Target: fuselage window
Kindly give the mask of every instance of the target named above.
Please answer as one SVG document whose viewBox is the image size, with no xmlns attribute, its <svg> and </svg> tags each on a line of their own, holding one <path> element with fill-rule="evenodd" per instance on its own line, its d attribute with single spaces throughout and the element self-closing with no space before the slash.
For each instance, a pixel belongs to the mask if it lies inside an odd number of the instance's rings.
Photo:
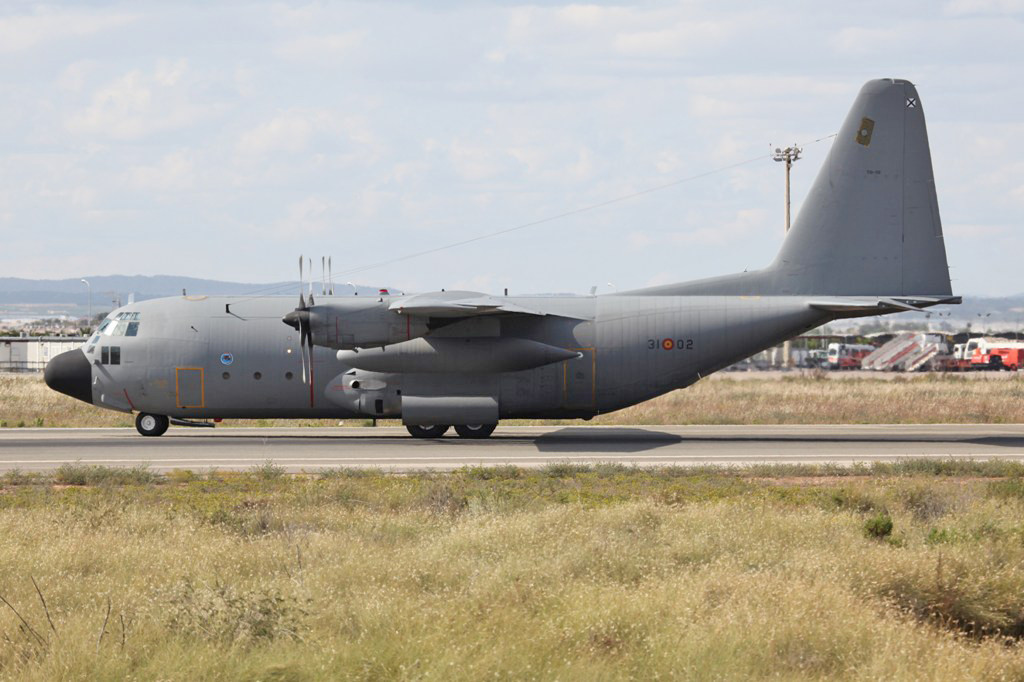
<svg viewBox="0 0 1024 682">
<path fill-rule="evenodd" d="M 108 365 L 121 365 L 121 351 L 120 347 L 113 346 L 115 347 L 101 346 L 101 364 Z"/>
<path fill-rule="evenodd" d="M 132 337 L 137 336 L 138 332 L 139 322 L 137 321 L 132 321 L 128 323 L 125 335 Z"/>
</svg>

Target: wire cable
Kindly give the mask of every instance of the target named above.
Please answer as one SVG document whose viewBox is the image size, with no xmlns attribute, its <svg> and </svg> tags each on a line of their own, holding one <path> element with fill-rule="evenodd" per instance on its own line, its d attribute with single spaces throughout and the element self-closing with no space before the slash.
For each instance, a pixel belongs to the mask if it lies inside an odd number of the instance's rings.
<svg viewBox="0 0 1024 682">
<path fill-rule="evenodd" d="M 327 280 L 333 286 L 338 276 L 345 276 L 433 254 L 537 226 L 572 216 L 585 213 L 677 186 L 744 166 L 759 161 L 772 158 L 772 154 L 763 154 L 731 164 L 635 192 L 524 223 L 442 245 L 363 265 L 333 273 Z M 295 286 L 293 282 L 252 291 L 247 296 L 262 293 L 271 293 Z M 835 133 L 796 146 L 808 146 L 836 137 Z"/>
</svg>

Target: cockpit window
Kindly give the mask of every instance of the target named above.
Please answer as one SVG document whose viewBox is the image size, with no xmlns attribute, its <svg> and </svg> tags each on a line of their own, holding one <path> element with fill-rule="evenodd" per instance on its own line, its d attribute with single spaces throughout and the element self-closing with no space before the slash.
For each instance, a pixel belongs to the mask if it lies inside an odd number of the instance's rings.
<svg viewBox="0 0 1024 682">
<path fill-rule="evenodd" d="M 110 336 L 138 336 L 140 314 L 136 312 L 122 312 L 111 318 L 107 318 L 97 332 Z"/>
</svg>

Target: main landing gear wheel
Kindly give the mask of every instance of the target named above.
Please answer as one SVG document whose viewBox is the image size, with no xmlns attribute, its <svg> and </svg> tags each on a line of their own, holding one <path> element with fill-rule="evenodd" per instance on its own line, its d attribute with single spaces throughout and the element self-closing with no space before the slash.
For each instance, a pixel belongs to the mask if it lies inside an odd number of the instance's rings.
<svg viewBox="0 0 1024 682">
<path fill-rule="evenodd" d="M 449 425 L 406 425 L 407 429 L 412 436 L 416 438 L 440 438 L 449 430 Z"/>
<path fill-rule="evenodd" d="M 498 424 L 476 424 L 474 425 L 456 425 L 455 429 L 460 437 L 470 439 L 480 439 L 489 438 Z"/>
<path fill-rule="evenodd" d="M 154 415 L 146 413 L 139 413 L 136 418 L 135 423 L 136 428 L 139 433 L 144 436 L 159 436 L 163 434 L 167 431 L 169 424 L 168 416 Z"/>
</svg>

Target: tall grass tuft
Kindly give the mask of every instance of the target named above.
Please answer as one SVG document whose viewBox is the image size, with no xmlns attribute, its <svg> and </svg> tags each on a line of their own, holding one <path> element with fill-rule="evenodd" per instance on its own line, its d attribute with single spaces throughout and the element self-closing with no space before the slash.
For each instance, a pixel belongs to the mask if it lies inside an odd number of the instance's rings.
<svg viewBox="0 0 1024 682">
<path fill-rule="evenodd" d="M 130 467 L 112 467 L 84 464 L 80 462 L 63 464 L 53 472 L 53 482 L 60 485 L 83 486 L 105 485 L 110 486 L 143 485 L 160 482 L 165 479 L 159 474 L 150 470 L 147 465 L 138 465 Z"/>
</svg>

